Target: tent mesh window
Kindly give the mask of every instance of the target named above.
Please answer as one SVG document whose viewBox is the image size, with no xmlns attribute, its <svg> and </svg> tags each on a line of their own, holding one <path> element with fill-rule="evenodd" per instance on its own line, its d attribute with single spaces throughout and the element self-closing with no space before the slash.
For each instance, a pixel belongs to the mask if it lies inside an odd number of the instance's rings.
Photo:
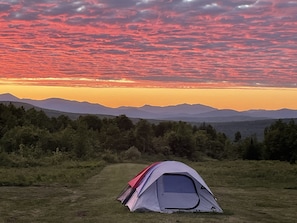
<svg viewBox="0 0 297 223">
<path fill-rule="evenodd" d="M 195 185 L 193 181 L 190 177 L 184 175 L 174 174 L 164 174 L 163 177 L 164 192 L 181 193 L 197 193 L 197 191 Z"/>
</svg>

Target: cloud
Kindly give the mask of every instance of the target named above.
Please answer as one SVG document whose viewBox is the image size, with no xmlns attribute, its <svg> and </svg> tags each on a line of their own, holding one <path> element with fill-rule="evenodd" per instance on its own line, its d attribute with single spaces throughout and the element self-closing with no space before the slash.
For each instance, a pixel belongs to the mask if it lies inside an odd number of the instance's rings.
<svg viewBox="0 0 297 223">
<path fill-rule="evenodd" d="M 122 86 L 177 87 L 181 86 L 193 88 L 208 86 L 260 86 L 296 87 L 297 75 L 296 57 L 297 53 L 296 45 L 297 5 L 296 1 L 258 0 L 229 0 L 223 1 L 193 0 L 121 0 L 80 0 L 76 1 L 38 0 L 19 1 L 13 0 L 0 2 L 0 68 L 2 77 L 18 82 L 54 85 L 76 84 L 90 86 L 94 79 L 94 86 Z M 105 83 L 97 80 L 112 80 Z"/>
</svg>

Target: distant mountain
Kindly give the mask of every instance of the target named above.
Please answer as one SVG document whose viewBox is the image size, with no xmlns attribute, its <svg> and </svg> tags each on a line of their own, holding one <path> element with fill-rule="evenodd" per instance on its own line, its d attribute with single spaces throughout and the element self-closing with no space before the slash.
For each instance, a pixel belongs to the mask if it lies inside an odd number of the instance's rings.
<svg viewBox="0 0 297 223">
<path fill-rule="evenodd" d="M 176 114 L 183 115 L 195 115 L 207 112 L 215 111 L 216 109 L 212 107 L 199 104 L 189 105 L 191 104 L 181 104 L 177 106 L 172 105 L 170 106 L 162 107 L 156 106 L 146 105 L 140 108 L 140 110 L 152 113 L 159 114 L 173 114 L 178 115 Z"/>
<path fill-rule="evenodd" d="M 209 106 L 198 104 L 191 105 L 189 104 L 183 104 L 167 106 L 162 107 L 158 106 L 145 105 L 141 107 L 126 107 L 124 106 L 116 108 L 112 108 L 97 104 L 86 102 L 81 102 L 68 100 L 57 98 L 51 98 L 43 100 L 21 99 L 7 93 L 8 94 L 0 94 L 0 101 L 26 103 L 40 108 L 70 113 L 81 114 L 89 114 L 118 116 L 124 113 L 127 117 L 134 118 L 162 120 L 184 121 L 193 122 L 232 122 L 249 121 L 270 119 L 274 119 L 297 118 L 297 110 L 286 109 L 274 110 L 250 110 L 241 112 L 229 109 L 217 109 Z"/>
<path fill-rule="evenodd" d="M 82 102 L 66 100 L 58 98 L 51 98 L 43 100 L 21 99 L 18 98 L 10 94 L 0 94 L 0 101 L 4 101 L 21 102 L 33 105 L 37 107 L 54 110 L 65 112 L 75 113 L 88 114 L 107 114 L 112 113 L 113 109 L 98 104 L 94 104 L 87 102 Z"/>
<path fill-rule="evenodd" d="M 0 94 L 0 101 L 4 101 L 21 102 L 33 105 L 37 107 L 65 112 L 87 114 L 101 114 L 118 116 L 119 115 L 124 114 L 129 117 L 149 119 L 156 119 L 160 118 L 162 119 L 170 117 L 173 118 L 177 116 L 184 116 L 196 114 L 200 114 L 206 112 L 212 111 L 217 109 L 208 106 L 200 105 L 193 105 L 185 104 L 174 106 L 169 106 L 163 107 L 146 105 L 141 107 L 126 107 L 124 106 L 116 108 L 110 108 L 99 104 L 95 104 L 87 102 L 82 102 L 66 100 L 58 98 L 51 98 L 43 100 L 21 99 L 14 96 L 10 94 Z"/>
<path fill-rule="evenodd" d="M 246 114 L 252 117 L 259 117 L 272 118 L 276 119 L 283 118 L 281 119 L 290 118 L 296 118 L 297 116 L 297 110 L 287 109 L 283 108 L 285 109 L 273 110 L 251 110 L 245 111 L 245 115 Z"/>
<path fill-rule="evenodd" d="M 179 104 L 181 105 L 169 106 L 163 106 L 165 107 L 147 105 L 140 107 L 137 108 L 133 107 L 119 107 L 118 109 L 122 114 L 126 114 L 128 116 L 151 119 L 166 119 L 175 120 L 179 118 L 177 117 L 183 117 L 196 116 L 203 113 L 217 110 L 217 109 L 207 106 L 198 104 L 194 105 L 184 104 Z"/>
<path fill-rule="evenodd" d="M 20 101 L 22 100 L 18 98 L 11 94 L 7 93 L 3 94 L 0 94 L 0 101 Z"/>
</svg>

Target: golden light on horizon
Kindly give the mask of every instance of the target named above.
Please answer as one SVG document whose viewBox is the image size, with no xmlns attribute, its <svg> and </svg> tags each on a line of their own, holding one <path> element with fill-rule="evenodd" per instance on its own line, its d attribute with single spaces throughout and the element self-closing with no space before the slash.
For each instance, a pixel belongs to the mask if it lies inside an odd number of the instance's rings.
<svg viewBox="0 0 297 223">
<path fill-rule="evenodd" d="M 69 100 L 84 101 L 95 103 L 110 107 L 129 106 L 139 107 L 145 105 L 161 106 L 174 105 L 186 103 L 191 104 L 201 104 L 221 109 L 234 109 L 239 111 L 253 109 L 277 109 L 286 108 L 297 109 L 296 97 L 297 95 L 297 89 L 289 88 L 238 88 L 234 89 L 230 88 L 224 89 L 187 89 L 165 88 L 99 88 L 77 87 L 40 86 L 6 85 L 0 85 L 0 93 L 10 93 L 20 98 L 27 98 L 39 100 L 50 98 L 61 98 Z"/>
</svg>

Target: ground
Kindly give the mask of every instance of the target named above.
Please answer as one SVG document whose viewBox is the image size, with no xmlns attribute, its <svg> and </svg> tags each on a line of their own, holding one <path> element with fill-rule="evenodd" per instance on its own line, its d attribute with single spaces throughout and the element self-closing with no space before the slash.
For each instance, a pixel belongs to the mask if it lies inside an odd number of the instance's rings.
<svg viewBox="0 0 297 223">
<path fill-rule="evenodd" d="M 117 222 L 127 223 L 134 222 L 171 222 L 196 222 L 269 222 L 275 223 L 284 222 L 296 222 L 296 218 L 297 194 L 297 166 L 282 162 L 274 161 L 209 161 L 197 163 L 188 163 L 199 172 L 217 198 L 220 205 L 224 209 L 224 214 L 178 213 L 172 214 L 150 213 L 132 213 L 116 200 L 117 195 L 123 190 L 129 180 L 147 165 L 144 164 L 127 163 L 108 165 L 96 174 L 79 184 L 55 184 L 19 187 L 4 186 L 0 187 L 0 223 L 17 222 L 27 223 L 62 222 L 108 222 L 112 223 Z"/>
</svg>

